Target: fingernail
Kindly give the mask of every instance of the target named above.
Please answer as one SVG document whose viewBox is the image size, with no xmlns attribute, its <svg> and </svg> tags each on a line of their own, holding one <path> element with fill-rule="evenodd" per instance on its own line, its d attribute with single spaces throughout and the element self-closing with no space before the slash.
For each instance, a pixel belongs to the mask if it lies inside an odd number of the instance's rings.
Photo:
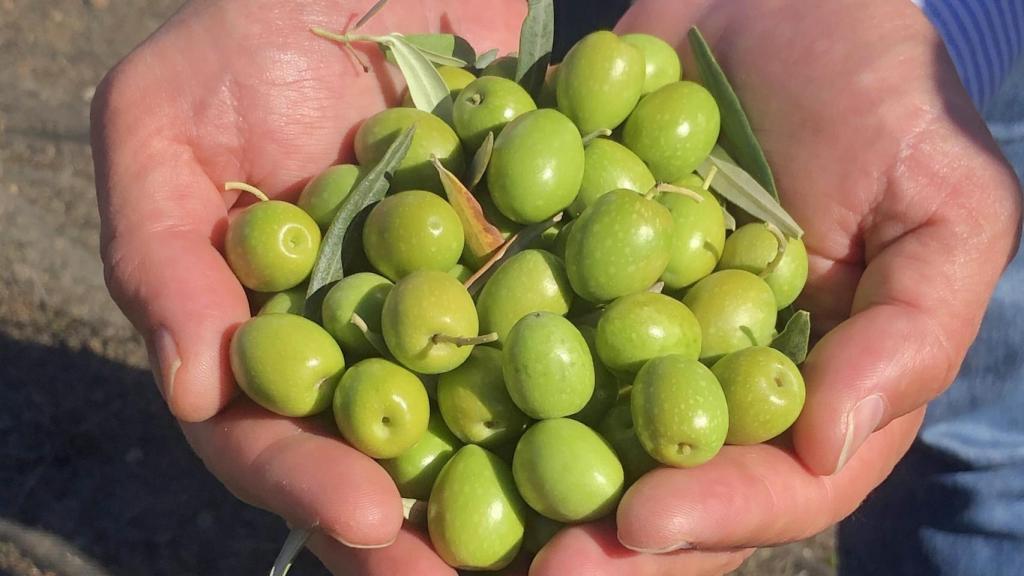
<svg viewBox="0 0 1024 576">
<path fill-rule="evenodd" d="M 693 548 L 693 544 L 686 541 L 678 543 L 661 548 L 648 548 L 636 547 L 620 541 L 621 544 L 628 549 L 639 553 L 650 554 L 663 554 L 681 550 L 688 550 Z"/>
<path fill-rule="evenodd" d="M 844 443 L 833 474 L 838 473 L 866 440 L 879 426 L 885 410 L 885 400 L 880 394 L 874 394 L 860 401 L 854 408 L 848 418 L 847 428 Z"/>
<path fill-rule="evenodd" d="M 382 544 L 357 544 L 346 541 L 345 539 L 334 533 L 327 532 L 327 535 L 336 540 L 347 547 L 357 549 L 376 549 L 388 547 L 394 543 L 397 539 L 397 535 L 389 542 Z"/>
<path fill-rule="evenodd" d="M 150 352 L 150 364 L 158 387 L 166 401 L 170 400 L 176 374 L 181 365 L 181 360 L 179 356 L 176 344 L 170 332 L 163 328 L 159 328 L 154 334 L 152 340 L 152 348 Z"/>
</svg>

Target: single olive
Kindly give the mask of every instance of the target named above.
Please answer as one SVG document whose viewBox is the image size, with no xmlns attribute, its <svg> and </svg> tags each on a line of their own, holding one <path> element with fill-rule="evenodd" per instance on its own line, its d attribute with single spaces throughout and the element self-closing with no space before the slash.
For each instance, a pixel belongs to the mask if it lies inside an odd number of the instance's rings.
<svg viewBox="0 0 1024 576">
<path fill-rule="evenodd" d="M 284 416 L 301 417 L 321 412 L 330 406 L 335 387 L 345 367 L 343 353 L 331 336 L 315 323 L 301 316 L 289 314 L 267 314 L 247 320 L 232 336 L 230 347 L 230 363 L 235 379 L 239 386 L 252 400 L 271 411 Z"/>
<path fill-rule="evenodd" d="M 474 274 L 474 270 L 466 265 L 458 262 L 455 266 L 448 270 L 448 274 L 454 277 L 461 282 L 464 283 Z"/>
<path fill-rule="evenodd" d="M 454 103 L 453 116 L 453 125 L 466 150 L 477 150 L 488 134 L 492 132 L 496 138 L 507 124 L 524 113 L 537 108 L 529 94 L 517 82 L 496 76 L 486 76 L 477 79 L 463 89 Z"/>
<path fill-rule="evenodd" d="M 445 193 L 436 170 L 431 161 L 431 156 L 436 156 L 447 169 L 457 176 L 461 176 L 465 169 L 465 162 L 462 145 L 454 130 L 438 117 L 415 108 L 390 108 L 373 115 L 362 124 L 355 135 L 355 155 L 362 166 L 373 166 L 381 159 L 392 142 L 414 124 L 416 128 L 410 148 L 395 172 L 390 187 L 391 192 L 415 189 L 424 189 L 440 194 Z"/>
<path fill-rule="evenodd" d="M 472 350 L 474 345 L 460 339 L 478 337 L 478 318 L 472 298 L 460 282 L 445 272 L 424 270 L 412 273 L 398 281 L 386 298 L 381 316 L 382 334 L 389 350 L 401 364 L 416 372 L 424 374 L 438 374 L 452 370 L 464 362 Z"/>
<path fill-rule="evenodd" d="M 553 65 L 548 67 L 546 72 L 545 79 L 540 92 L 537 98 L 537 108 L 557 108 L 557 86 L 559 71 L 559 65 Z"/>
<path fill-rule="evenodd" d="M 427 429 L 429 417 L 429 400 L 422 384 L 415 374 L 392 362 L 379 358 L 370 358 L 357 363 L 346 371 L 337 387 L 333 400 L 333 412 L 336 423 L 343 437 L 360 451 L 374 458 L 395 458 L 416 444 L 424 435 Z"/>
<path fill-rule="evenodd" d="M 476 79 L 475 75 L 463 68 L 459 68 L 452 66 L 443 65 L 436 68 L 449 91 L 450 96 L 454 101 L 462 90 L 468 85 Z M 407 89 L 403 96 L 401 106 L 406 107 L 413 107 L 414 105 L 410 94 Z"/>
<path fill-rule="evenodd" d="M 618 189 L 627 189 L 643 194 L 655 186 L 655 181 L 650 171 L 640 158 L 626 147 L 612 140 L 604 138 L 597 138 L 588 143 L 585 148 L 585 160 L 582 184 L 578 195 L 568 209 L 573 217 L 577 217 L 603 194 Z"/>
<path fill-rule="evenodd" d="M 315 221 L 299 207 L 283 201 L 263 201 L 247 207 L 229 224 L 225 239 L 225 257 L 232 270 L 243 286 L 259 292 L 280 292 L 298 285 L 308 277 L 316 260 L 321 238 L 320 230 Z"/>
<path fill-rule="evenodd" d="M 258 315 L 281 313 L 296 314 L 301 315 L 304 309 L 307 287 L 305 283 L 284 291 L 273 294 L 263 304 L 258 311 Z"/>
<path fill-rule="evenodd" d="M 599 359 L 596 346 L 597 331 L 594 327 L 586 325 L 578 325 L 578 329 L 586 341 L 593 361 L 595 377 L 594 391 L 587 403 L 582 409 L 569 417 L 592 427 L 596 426 L 615 403 L 618 397 L 619 387 L 617 378 Z"/>
<path fill-rule="evenodd" d="M 456 369 L 440 375 L 437 392 L 437 402 L 442 416 L 449 429 L 462 441 L 492 447 L 515 441 L 526 430 L 530 420 L 513 402 L 506 387 L 502 371 L 502 351 L 484 346 L 474 348 L 468 359 Z"/>
<path fill-rule="evenodd" d="M 426 431 L 417 443 L 394 458 L 381 460 L 380 464 L 389 474 L 397 486 L 402 497 L 423 500 L 428 500 L 433 485 L 442 468 L 461 445 L 458 439 L 450 432 L 438 412 L 431 412 Z"/>
<path fill-rule="evenodd" d="M 631 485 L 644 474 L 658 466 L 658 462 L 651 457 L 643 447 L 636 435 L 631 411 L 630 398 L 627 396 L 615 404 L 607 413 L 596 429 L 609 443 L 615 451 L 624 469 L 626 487 Z"/>
<path fill-rule="evenodd" d="M 370 343 L 358 325 L 353 322 L 353 314 L 358 314 L 370 332 L 380 335 L 381 331 L 381 315 L 384 302 L 393 285 L 388 279 L 373 273 L 365 272 L 347 276 L 330 288 L 322 303 L 322 322 L 324 327 L 352 357 L 363 358 L 379 356 L 380 352 Z"/>
<path fill-rule="evenodd" d="M 521 224 L 537 223 L 551 217 L 571 204 L 579 190 L 583 175 L 584 151 L 580 134 L 570 120 L 556 110 L 541 109 L 525 113 L 508 124 L 496 139 L 487 175 L 488 189 L 497 208 L 510 219 Z"/>
<path fill-rule="evenodd" d="M 625 295 L 646 290 L 656 282 L 668 264 L 673 235 L 672 216 L 666 207 L 630 190 L 616 190 L 603 195 L 577 219 L 566 245 L 566 266 L 571 285 L 577 294 L 592 302 L 606 302 Z"/>
<path fill-rule="evenodd" d="M 545 251 L 531 249 L 516 254 L 500 265 L 484 286 L 477 300 L 477 308 L 482 332 L 497 332 L 499 343 L 504 343 L 512 327 L 523 317 L 532 312 L 544 311 L 564 315 L 568 312 L 572 301 L 572 293 L 563 262 L 557 257 Z"/>
<path fill-rule="evenodd" d="M 764 442 L 778 436 L 795 422 L 802 410 L 805 398 L 805 384 L 798 367 L 784 354 L 773 348 L 758 346 L 743 349 L 729 354 L 714 364 L 712 370 L 723 388 L 729 411 L 729 429 L 725 441 L 730 444 L 754 444 Z"/>
<path fill-rule="evenodd" d="M 683 300 L 696 317 L 702 328 L 702 343 L 700 360 L 712 363 L 724 355 L 746 347 L 767 345 L 771 341 L 777 315 L 775 299 L 770 287 L 760 278 L 753 274 L 742 270 L 725 270 L 716 272 L 699 281 L 688 290 Z"/>
<path fill-rule="evenodd" d="M 607 307 L 598 322 L 596 343 L 599 356 L 604 364 L 612 370 L 622 373 L 636 373 L 649 359 L 676 353 L 686 358 L 697 360 L 701 349 L 701 327 L 693 314 L 684 304 L 666 295 L 649 292 L 641 292 L 618 298 Z"/>
<path fill-rule="evenodd" d="M 726 232 L 723 210 L 714 194 L 702 188 L 702 180 L 694 175 L 688 175 L 672 184 L 692 190 L 701 196 L 701 202 L 684 194 L 665 192 L 658 197 L 658 201 L 667 207 L 672 215 L 674 226 L 674 233 L 669 263 L 661 278 L 667 288 L 676 290 L 689 286 L 714 271 L 725 245 Z"/>
<path fill-rule="evenodd" d="M 622 35 L 621 40 L 634 46 L 643 53 L 645 65 L 645 76 L 641 93 L 645 95 L 673 82 L 681 81 L 682 75 L 682 67 L 678 54 L 672 46 L 657 36 L 640 33 Z"/>
<path fill-rule="evenodd" d="M 651 360 L 638 372 L 630 395 L 631 411 L 637 436 L 644 448 L 653 458 L 666 465 L 678 467 L 693 467 L 708 461 L 722 448 L 729 427 L 728 409 L 722 388 L 711 370 L 699 362 L 679 355 L 670 355 Z"/>
<path fill-rule="evenodd" d="M 483 69 L 480 74 L 481 77 L 499 77 L 511 80 L 515 80 L 515 74 L 519 59 L 515 56 L 503 56 L 494 60 Z"/>
<path fill-rule="evenodd" d="M 301 193 L 297 205 L 309 214 L 316 222 L 322 231 L 326 231 L 340 207 L 358 180 L 364 175 L 360 167 L 352 164 L 341 164 L 329 167 L 308 182 Z"/>
<path fill-rule="evenodd" d="M 513 401 L 527 415 L 538 419 L 568 416 L 582 409 L 593 394 L 595 383 L 594 366 L 589 347 L 577 328 L 568 320 L 559 315 L 546 312 L 534 312 L 525 316 L 516 323 L 508 335 L 504 348 L 503 371 L 506 386 Z"/>
<path fill-rule="evenodd" d="M 409 190 L 384 198 L 374 207 L 367 218 L 363 231 L 363 245 L 370 263 L 385 276 L 395 281 L 416 270 L 431 270 L 448 271 L 459 261 L 464 245 L 464 231 L 457 214 L 450 204 L 436 194 L 421 190 Z"/>
<path fill-rule="evenodd" d="M 625 123 L 622 135 L 622 143 L 639 156 L 650 168 L 657 181 L 664 182 L 673 182 L 694 171 L 710 153 L 718 139 L 720 128 L 720 113 L 714 98 L 705 88 L 693 82 L 683 81 L 669 84 L 643 97 Z"/>
<path fill-rule="evenodd" d="M 760 275 L 771 288 L 775 296 L 776 306 L 780 310 L 793 303 L 802 291 L 807 279 L 808 271 L 808 256 L 804 242 L 798 238 L 787 238 L 786 246 L 781 257 L 770 272 L 766 272 L 778 254 L 779 246 L 778 238 L 762 223 L 749 223 L 734 231 L 725 242 L 721 259 L 718 264 L 718 269 L 739 269 Z"/>
<path fill-rule="evenodd" d="M 645 71 L 643 53 L 633 45 L 623 41 L 611 31 L 596 31 L 579 40 L 568 52 L 560 65 L 557 83 L 557 95 L 558 109 L 571 119 L 583 134 L 588 134 L 600 129 L 614 129 L 626 119 L 637 104 L 643 87 Z"/>
<path fill-rule="evenodd" d="M 572 230 L 577 221 L 575 220 L 571 220 L 562 225 L 554 239 L 550 248 L 550 252 L 563 260 L 564 262 L 568 240 Z"/>
</svg>

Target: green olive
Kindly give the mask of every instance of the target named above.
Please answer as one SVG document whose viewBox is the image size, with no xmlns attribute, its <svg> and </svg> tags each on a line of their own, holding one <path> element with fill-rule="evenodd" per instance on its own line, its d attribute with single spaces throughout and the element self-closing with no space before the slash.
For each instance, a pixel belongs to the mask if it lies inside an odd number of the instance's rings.
<svg viewBox="0 0 1024 576">
<path fill-rule="evenodd" d="M 298 200 L 297 205 L 308 213 L 316 222 L 322 231 L 326 231 L 340 207 L 357 181 L 362 177 L 363 173 L 360 167 L 352 164 L 342 164 L 329 167 L 307 183 Z"/>
<path fill-rule="evenodd" d="M 624 146 L 612 140 L 597 137 L 585 146 L 585 158 L 583 178 L 579 193 L 569 208 L 569 212 L 576 218 L 602 195 L 615 189 L 627 189 L 643 194 L 655 186 L 655 181 L 650 171 L 640 158 Z"/>
<path fill-rule="evenodd" d="M 562 261 L 552 254 L 539 250 L 526 250 L 513 256 L 500 265 L 482 289 L 477 301 L 477 308 L 482 332 L 497 332 L 499 342 L 504 342 L 513 326 L 523 317 L 532 312 L 544 311 L 562 315 L 567 313 L 572 301 L 572 292 Z"/>
<path fill-rule="evenodd" d="M 381 460 L 380 464 L 389 474 L 397 486 L 402 497 L 420 500 L 427 500 L 435 480 L 443 467 L 461 445 L 459 441 L 448 429 L 438 413 L 431 411 L 426 431 L 418 442 L 394 458 Z"/>
<path fill-rule="evenodd" d="M 596 345 L 597 331 L 593 326 L 579 325 L 578 329 L 586 341 L 593 361 L 595 377 L 594 391 L 587 403 L 583 408 L 569 417 L 592 427 L 596 426 L 615 403 L 618 397 L 619 387 L 618 380 L 600 360 L 598 354 Z"/>
<path fill-rule="evenodd" d="M 724 355 L 751 346 L 764 346 L 771 342 L 777 315 L 775 299 L 770 287 L 760 278 L 753 274 L 742 270 L 723 270 L 711 274 L 698 282 L 688 290 L 683 300 L 696 317 L 702 328 L 702 343 L 700 360 L 711 363 Z"/>
<path fill-rule="evenodd" d="M 431 156 L 436 156 L 447 169 L 457 176 L 461 176 L 465 169 L 465 162 L 462 145 L 454 130 L 439 118 L 427 112 L 412 108 L 390 108 L 369 117 L 360 127 L 355 135 L 355 155 L 362 166 L 373 166 L 381 159 L 392 142 L 414 124 L 416 129 L 410 148 L 394 174 L 390 190 L 394 192 L 415 189 L 424 189 L 440 194 L 445 193 L 436 170 L 431 161 Z"/>
<path fill-rule="evenodd" d="M 373 273 L 365 272 L 347 276 L 330 288 L 322 303 L 322 320 L 324 328 L 336 339 L 345 351 L 354 357 L 363 358 L 381 355 L 370 342 L 357 325 L 353 323 L 353 314 L 358 314 L 370 331 L 379 335 L 381 331 L 381 315 L 384 302 L 393 285 L 388 279 Z"/>
<path fill-rule="evenodd" d="M 251 399 L 265 408 L 280 415 L 295 417 L 307 416 L 321 412 L 330 406 L 335 387 L 345 367 L 344 356 L 334 339 L 317 324 L 301 316 L 289 314 L 267 314 L 247 320 L 232 336 L 230 347 L 230 362 L 233 374 L 239 386 Z"/>
<path fill-rule="evenodd" d="M 524 113 L 536 109 L 536 105 L 528 93 L 514 81 L 495 76 L 486 76 L 477 79 L 463 89 L 454 102 L 453 117 L 453 125 L 466 150 L 477 150 L 488 134 L 492 132 L 496 138 L 507 124 Z"/>
<path fill-rule="evenodd" d="M 703 189 L 700 177 L 689 175 L 672 184 L 693 190 L 701 196 L 702 202 L 686 195 L 668 192 L 661 194 L 657 200 L 671 211 L 674 224 L 674 234 L 670 261 L 661 278 L 667 288 L 676 290 L 689 286 L 714 271 L 724 247 L 726 234 L 724 216 L 721 205 L 712 193 Z"/>
<path fill-rule="evenodd" d="M 296 314 L 300 315 L 303 314 L 306 297 L 307 285 L 304 283 L 293 288 L 271 295 L 263 304 L 260 308 L 257 315 L 273 314 L 278 313 Z"/>
<path fill-rule="evenodd" d="M 496 139 L 487 175 L 488 189 L 497 208 L 511 220 L 523 224 L 541 222 L 569 206 L 577 195 L 583 178 L 584 151 L 580 134 L 570 120 L 556 110 L 541 109 L 525 113 L 508 124 Z"/>
<path fill-rule="evenodd" d="M 452 339 L 478 337 L 478 318 L 472 298 L 460 282 L 445 272 L 423 270 L 412 273 L 398 281 L 385 300 L 381 319 L 382 333 L 388 349 L 401 364 L 416 372 L 424 374 L 438 374 L 452 370 L 463 363 L 473 349 L 473 345 L 465 345 Z"/>
<path fill-rule="evenodd" d="M 643 53 L 645 65 L 645 76 L 642 91 L 643 96 L 664 86 L 682 79 L 682 69 L 679 57 L 674 48 L 662 39 L 652 35 L 640 33 L 622 35 L 621 40 L 635 46 Z"/>
<path fill-rule="evenodd" d="M 798 238 L 787 238 L 786 246 L 781 258 L 770 272 L 765 273 L 778 254 L 779 244 L 778 238 L 762 223 L 748 223 L 733 232 L 725 242 L 721 260 L 718 264 L 718 269 L 741 269 L 761 276 L 771 288 L 775 296 L 777 308 L 781 310 L 795 301 L 806 283 L 808 272 L 808 258 L 806 248 L 802 240 Z"/>
<path fill-rule="evenodd" d="M 577 294 L 592 302 L 606 302 L 622 296 L 646 290 L 658 280 L 668 264 L 673 232 L 672 216 L 664 206 L 630 190 L 616 190 L 603 195 L 577 219 L 566 245 L 566 267 L 571 284 Z"/>
<path fill-rule="evenodd" d="M 515 80 L 515 74 L 519 59 L 515 56 L 503 56 L 494 60 L 483 69 L 480 74 L 481 77 L 489 77 L 494 76 L 511 80 Z"/>
<path fill-rule="evenodd" d="M 514 403 L 508 393 L 502 372 L 502 351 L 484 346 L 474 348 L 468 359 L 457 368 L 440 376 L 437 391 L 437 402 L 442 416 L 449 429 L 462 441 L 492 447 L 515 441 L 526 429 L 531 420 Z"/>
<path fill-rule="evenodd" d="M 583 134 L 589 134 L 600 129 L 614 129 L 627 118 L 638 102 L 644 82 L 644 58 L 642 52 L 633 45 L 623 41 L 614 33 L 607 31 L 598 31 L 587 35 L 576 43 L 568 52 L 559 67 L 557 82 L 557 95 L 558 109 L 571 119 Z"/>
<path fill-rule="evenodd" d="M 597 328 L 597 350 L 602 362 L 612 370 L 622 373 L 635 373 L 650 359 L 671 354 L 678 354 L 694 360 L 698 358 L 701 350 L 701 327 L 693 313 L 682 303 L 666 295 L 648 292 L 641 292 L 621 297 L 612 302 L 601 316 Z"/>
<path fill-rule="evenodd" d="M 295 205 L 281 201 L 264 201 L 249 206 L 230 222 L 225 239 L 225 256 L 230 267 L 243 286 L 259 292 L 280 292 L 298 285 L 308 277 L 314 265 L 319 248 L 321 237 L 320 229 L 311 217 Z"/>
<path fill-rule="evenodd" d="M 421 190 L 410 190 L 387 197 L 374 206 L 367 219 L 363 231 L 363 245 L 370 263 L 385 276 L 395 281 L 416 270 L 431 270 L 448 271 L 459 261 L 464 245 L 464 231 L 457 214 L 450 204 L 435 194 Z"/>
<path fill-rule="evenodd" d="M 729 411 L 729 428 L 726 442 L 730 444 L 754 444 L 764 442 L 777 436 L 790 427 L 800 414 L 805 401 L 805 387 L 803 378 L 797 366 L 786 356 L 779 351 L 768 347 L 758 346 L 742 349 L 727 355 L 713 365 L 712 370 L 723 388 Z"/>
<path fill-rule="evenodd" d="M 682 81 L 669 84 L 643 97 L 625 123 L 622 135 L 622 143 L 639 156 L 650 168 L 657 181 L 664 182 L 673 182 L 694 171 L 710 153 L 718 139 L 720 128 L 720 113 L 714 98 L 704 87 L 692 82 Z"/>
</svg>

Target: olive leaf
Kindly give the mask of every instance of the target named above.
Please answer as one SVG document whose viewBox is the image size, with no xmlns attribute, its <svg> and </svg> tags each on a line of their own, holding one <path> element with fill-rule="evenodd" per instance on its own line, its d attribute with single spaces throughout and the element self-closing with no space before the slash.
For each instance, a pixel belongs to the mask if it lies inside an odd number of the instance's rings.
<svg viewBox="0 0 1024 576">
<path fill-rule="evenodd" d="M 553 0 L 529 0 L 527 14 L 522 23 L 518 56 L 515 75 L 515 79 L 534 99 L 538 97 L 545 78 L 548 65 L 550 61 L 554 38 L 554 15 Z"/>
<path fill-rule="evenodd" d="M 499 54 L 499 50 L 495 48 L 486 51 L 478 56 L 473 67 L 480 70 L 485 68 L 497 58 Z"/>
<path fill-rule="evenodd" d="M 743 168 L 778 201 L 778 194 L 773 175 L 762 148 L 753 131 L 748 118 L 737 95 L 698 28 L 694 26 L 689 30 L 688 38 L 703 84 L 714 97 L 721 114 L 721 127 L 725 142 L 737 160 L 739 166 Z"/>
<path fill-rule="evenodd" d="M 806 358 L 808 351 L 810 335 L 810 312 L 801 310 L 795 312 L 788 320 L 783 331 L 774 338 L 770 345 L 787 356 L 797 365 L 801 364 Z"/>
<path fill-rule="evenodd" d="M 481 145 L 475 153 L 470 166 L 467 188 L 471 191 L 475 189 L 482 179 L 488 166 L 493 152 L 494 136 L 493 131 L 488 133 Z"/>
<path fill-rule="evenodd" d="M 466 281 L 465 286 L 471 295 L 475 295 L 486 283 L 489 278 L 505 260 L 526 249 L 546 230 L 550 228 L 562 220 L 564 214 L 560 212 L 544 221 L 527 226 L 509 237 L 505 242 L 491 257 L 486 263 L 482 266 Z"/>
<path fill-rule="evenodd" d="M 736 164 L 720 146 L 716 146 L 706 160 L 696 170 L 702 177 L 706 177 L 716 167 L 718 172 L 714 179 L 713 187 L 720 196 L 757 219 L 774 225 L 789 237 L 801 238 L 804 232 L 797 223 L 781 206 L 778 201 L 749 174 Z"/>
<path fill-rule="evenodd" d="M 311 534 L 311 530 L 307 528 L 295 528 L 290 531 L 278 555 L 270 572 L 270 576 L 285 576 L 288 572 L 293 564 L 294 560 L 304 547 L 306 542 Z"/>
<path fill-rule="evenodd" d="M 342 204 L 324 235 L 316 261 L 309 279 L 304 314 L 307 318 L 318 315 L 320 298 L 314 298 L 314 294 L 343 277 L 342 251 L 347 230 L 355 218 L 363 209 L 384 197 L 390 185 L 390 180 L 395 170 L 404 158 L 411 144 L 415 129 L 414 124 L 393 141 L 383 156 L 355 185 Z"/>
<path fill-rule="evenodd" d="M 462 37 L 452 34 L 437 33 L 439 34 L 418 34 L 400 35 L 434 64 L 453 66 L 463 68 L 475 63 L 477 59 L 475 51 L 470 43 Z M 386 59 L 397 65 L 393 54 L 388 48 L 385 52 Z"/>
<path fill-rule="evenodd" d="M 487 220 L 480 204 L 464 185 L 459 181 L 457 177 L 445 168 L 437 158 L 433 156 L 432 161 L 438 173 L 446 193 L 449 202 L 458 216 L 464 231 L 466 247 L 472 256 L 477 259 L 486 258 L 505 243 L 501 231 Z"/>
<path fill-rule="evenodd" d="M 722 209 L 725 228 L 728 231 L 735 231 L 737 227 L 737 222 L 735 218 L 728 210 L 725 204 L 722 202 L 721 209 Z"/>
</svg>

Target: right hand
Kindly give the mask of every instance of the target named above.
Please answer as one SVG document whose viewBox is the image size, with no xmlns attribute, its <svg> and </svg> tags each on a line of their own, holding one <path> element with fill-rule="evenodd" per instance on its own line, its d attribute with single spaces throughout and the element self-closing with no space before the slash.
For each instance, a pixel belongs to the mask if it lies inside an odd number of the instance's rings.
<svg viewBox="0 0 1024 576">
<path fill-rule="evenodd" d="M 241 180 L 255 184 L 274 197 L 294 198 L 304 182 L 332 163 L 352 160 L 352 138 L 359 123 L 371 114 L 398 103 L 403 82 L 373 45 L 357 48 L 372 61 L 373 70 L 366 74 L 343 48 L 310 33 L 312 25 L 338 30 L 355 22 L 373 3 L 369 0 L 324 0 L 290 3 L 267 0 L 215 0 L 189 3 L 107 75 L 94 98 L 92 135 L 102 229 L 102 252 L 108 286 L 114 299 L 146 340 L 161 392 L 193 448 L 212 472 L 239 498 L 277 514 L 294 526 L 320 528 L 309 544 L 334 573 L 407 574 L 454 574 L 431 549 L 425 535 L 402 529 L 402 509 L 398 491 L 384 470 L 371 459 L 341 441 L 330 422 L 293 420 L 268 413 L 237 392 L 228 361 L 228 346 L 233 330 L 250 316 L 245 293 L 219 251 L 237 192 L 222 192 L 224 181 Z M 509 1 L 422 0 L 411 10 L 406 2 L 389 4 L 364 27 L 366 33 L 448 31 L 463 35 L 476 47 L 516 51 L 525 2 Z"/>
</svg>

